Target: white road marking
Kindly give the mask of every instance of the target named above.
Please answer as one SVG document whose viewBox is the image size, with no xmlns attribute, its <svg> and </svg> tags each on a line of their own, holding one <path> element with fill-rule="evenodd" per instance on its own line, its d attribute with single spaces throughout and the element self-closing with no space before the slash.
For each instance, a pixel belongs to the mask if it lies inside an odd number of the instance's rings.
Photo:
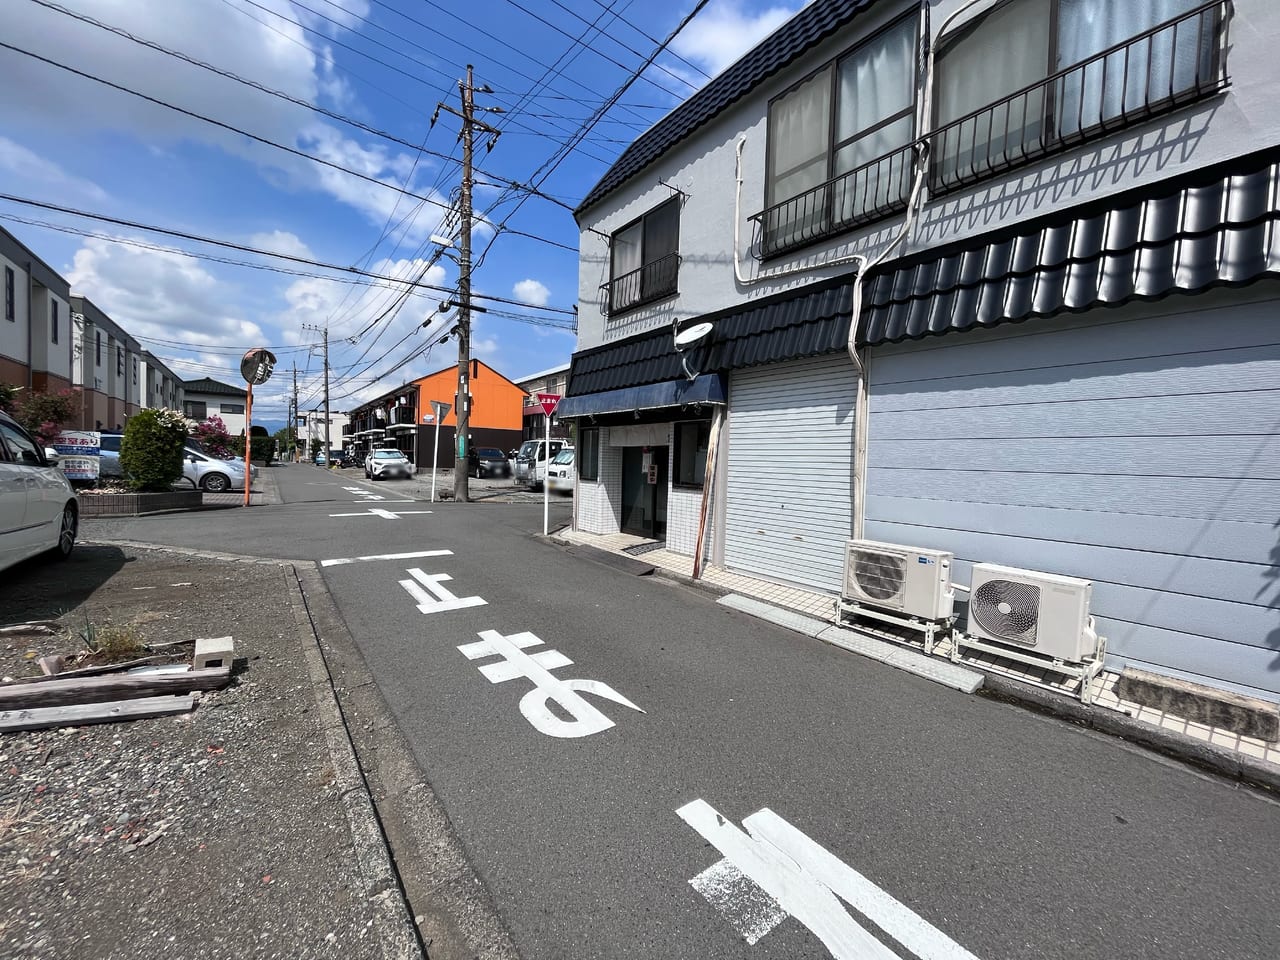
<svg viewBox="0 0 1280 960">
<path fill-rule="evenodd" d="M 446 588 L 440 585 L 444 581 L 453 580 L 449 574 L 426 574 L 422 569 L 414 568 L 407 571 L 412 579 L 399 581 L 400 585 L 418 602 L 417 608 L 424 614 L 455 610 L 488 604 L 483 598 L 476 596 L 459 598 Z"/>
<path fill-rule="evenodd" d="M 372 506 L 368 511 L 364 512 L 330 514 L 330 518 L 341 517 L 357 517 L 374 516 L 389 519 L 398 519 L 408 515 L 429 514 L 433 512 L 429 510 L 392 511 Z"/>
<path fill-rule="evenodd" d="M 443 549 L 378 555 L 370 555 L 347 558 L 339 558 L 320 561 L 320 566 L 325 567 L 343 565 L 359 562 L 364 562 L 386 560 L 398 560 L 452 555 L 452 551 Z"/>
<path fill-rule="evenodd" d="M 503 661 L 479 667 L 482 674 L 496 685 L 522 676 L 534 682 L 535 689 L 525 694 L 520 701 L 520 710 L 534 728 L 547 735 L 560 738 L 575 738 L 589 736 L 614 726 L 614 722 L 578 693 L 589 693 L 644 713 L 638 706 L 606 684 L 594 680 L 578 679 L 561 680 L 549 672 L 574 662 L 556 650 L 550 649 L 530 655 L 523 648 L 542 645 L 544 641 L 528 631 L 504 637 L 499 631 L 489 630 L 479 633 L 481 641 L 458 646 L 459 651 L 472 660 L 499 655 Z M 547 703 L 552 700 L 574 719 L 566 720 L 551 710 Z"/>
<path fill-rule="evenodd" d="M 380 494 L 362 487 L 356 486 L 345 486 L 342 489 L 369 501 L 382 501 L 386 498 Z"/>
<path fill-rule="evenodd" d="M 751 946 L 755 944 L 788 916 L 781 906 L 728 860 L 722 859 L 688 882 L 711 903 Z"/>
<path fill-rule="evenodd" d="M 796 918 L 814 933 L 837 960 L 897 960 L 897 956 L 869 933 L 840 905 L 842 899 L 921 960 L 978 960 L 974 955 L 766 807 L 744 820 L 745 833 L 700 799 L 681 807 L 676 813 L 724 855 L 729 864 L 762 890 L 782 911 Z M 708 882 L 705 872 L 690 882 L 722 912 L 731 916 L 738 912 L 738 905 L 726 898 L 735 891 L 733 886 Z M 756 903 L 731 920 L 736 928 L 751 927 L 750 912 L 760 912 Z M 707 894 L 724 895 L 718 902 Z"/>
</svg>

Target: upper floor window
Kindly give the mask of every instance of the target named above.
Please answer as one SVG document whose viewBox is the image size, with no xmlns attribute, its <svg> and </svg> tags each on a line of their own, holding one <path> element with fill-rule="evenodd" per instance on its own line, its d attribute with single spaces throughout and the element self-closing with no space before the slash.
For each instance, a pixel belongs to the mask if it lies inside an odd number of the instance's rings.
<svg viewBox="0 0 1280 960">
<path fill-rule="evenodd" d="M 183 413 L 186 418 L 202 421 L 207 418 L 207 403 L 200 401 L 185 401 L 183 405 Z"/>
<path fill-rule="evenodd" d="M 219 408 L 219 412 L 223 414 L 230 414 L 245 415 L 245 404 L 231 403 L 220 403 Z"/>
<path fill-rule="evenodd" d="M 50 326 L 51 342 L 55 344 L 59 343 L 59 319 L 60 321 L 59 309 L 60 303 L 56 300 L 51 299 L 51 328 Z"/>
<path fill-rule="evenodd" d="M 16 321 L 15 273 L 13 268 L 6 266 L 4 270 L 4 298 L 5 320 Z"/>
<path fill-rule="evenodd" d="M 117 349 L 117 375 L 123 377 L 125 372 L 125 361 L 123 348 L 118 346 Z"/>
<path fill-rule="evenodd" d="M 760 251 L 765 256 L 802 245 L 885 216 L 904 207 L 912 176 L 913 156 L 910 145 L 915 132 L 917 21 L 913 13 L 880 31 L 771 102 L 769 106 L 765 212 L 756 217 L 762 229 Z"/>
<path fill-rule="evenodd" d="M 95 365 L 100 367 L 102 364 L 103 340 L 101 331 L 97 331 L 96 336 Z"/>
<path fill-rule="evenodd" d="M 941 41 L 936 68 L 936 108 L 932 179 L 934 189 L 947 189 L 1113 131 L 1222 88 L 1227 83 L 1220 36 L 1223 22 L 1221 0 L 1148 0 L 1120 3 L 1109 0 L 1006 0 Z"/>
<path fill-rule="evenodd" d="M 604 289 L 605 314 L 611 315 L 676 293 L 679 263 L 679 237 L 680 197 L 673 197 L 613 234 L 610 243 L 610 280 Z"/>
</svg>

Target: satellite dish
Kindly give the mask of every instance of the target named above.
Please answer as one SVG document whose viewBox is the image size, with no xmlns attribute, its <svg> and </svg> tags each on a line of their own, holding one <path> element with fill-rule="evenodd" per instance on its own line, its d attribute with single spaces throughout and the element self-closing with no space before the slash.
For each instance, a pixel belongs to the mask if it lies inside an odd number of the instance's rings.
<svg viewBox="0 0 1280 960">
<path fill-rule="evenodd" d="M 675 344 L 677 349 L 689 346 L 705 338 L 712 331 L 714 324 L 708 321 L 704 321 L 695 324 L 675 334 Z"/>
</svg>

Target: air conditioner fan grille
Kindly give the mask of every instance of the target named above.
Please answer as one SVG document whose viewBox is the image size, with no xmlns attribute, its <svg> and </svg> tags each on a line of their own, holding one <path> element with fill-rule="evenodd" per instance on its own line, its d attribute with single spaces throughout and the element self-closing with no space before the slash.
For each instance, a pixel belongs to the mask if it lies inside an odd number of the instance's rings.
<svg viewBox="0 0 1280 960">
<path fill-rule="evenodd" d="M 994 579 L 982 583 L 973 593 L 971 600 L 971 615 L 991 636 L 1021 644 L 1033 646 L 1037 643 L 1038 616 L 1040 601 L 1040 588 L 1036 585 L 1012 580 Z"/>
<path fill-rule="evenodd" d="M 855 553 L 854 568 L 854 577 L 859 588 L 868 598 L 881 601 L 894 600 L 900 596 L 904 587 L 906 568 L 905 558 L 891 554 L 860 550 Z"/>
</svg>

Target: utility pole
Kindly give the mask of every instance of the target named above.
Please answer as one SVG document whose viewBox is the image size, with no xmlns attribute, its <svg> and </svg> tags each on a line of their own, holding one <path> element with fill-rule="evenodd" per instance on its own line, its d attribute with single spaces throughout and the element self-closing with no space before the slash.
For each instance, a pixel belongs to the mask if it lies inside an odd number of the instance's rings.
<svg viewBox="0 0 1280 960">
<path fill-rule="evenodd" d="M 454 477 L 454 499 L 460 502 L 469 502 L 468 461 L 471 395 L 469 391 L 471 327 L 471 253 L 473 165 L 473 132 L 478 129 L 490 135 L 489 151 L 496 142 L 501 131 L 475 118 L 474 93 L 493 93 L 487 85 L 478 88 L 474 87 L 473 66 L 468 63 L 465 81 L 459 80 L 462 112 L 440 102 L 432 118 L 433 126 L 442 108 L 462 119 L 463 163 L 460 204 L 459 267 L 459 322 L 457 326 L 458 352 L 458 380 L 454 406 L 456 427 Z M 485 107 L 488 112 L 501 112 L 501 108 Z"/>
<path fill-rule="evenodd" d="M 297 462 L 297 432 L 296 427 L 298 408 L 297 370 L 295 360 L 292 367 L 293 385 L 289 433 L 290 441 L 290 455 L 294 462 Z"/>
<path fill-rule="evenodd" d="M 329 356 L 329 330 L 327 322 L 323 327 L 312 324 L 303 324 L 302 329 L 320 332 L 323 337 L 324 391 L 324 414 L 325 418 L 324 427 L 324 452 L 327 468 L 328 464 L 330 445 L 330 379 Z M 295 384 L 295 399 L 296 397 L 296 382 Z"/>
</svg>

